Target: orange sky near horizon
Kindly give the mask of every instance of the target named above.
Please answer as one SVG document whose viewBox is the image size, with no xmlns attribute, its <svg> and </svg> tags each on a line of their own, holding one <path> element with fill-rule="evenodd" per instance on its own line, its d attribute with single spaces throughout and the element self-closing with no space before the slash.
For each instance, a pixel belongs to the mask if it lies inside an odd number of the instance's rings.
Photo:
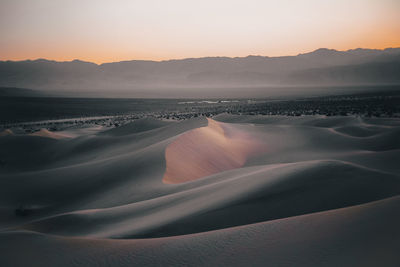
<svg viewBox="0 0 400 267">
<path fill-rule="evenodd" d="M 309 0 L 299 1 L 283 0 L 279 1 L 245 0 L 196 1 L 184 0 L 149 0 L 145 1 L 125 0 L 108 1 L 104 0 L 35 0 L 1 0 L 0 5 L 0 60 L 19 60 L 43 58 L 61 61 L 77 59 L 98 63 L 137 59 L 160 60 L 210 56 L 244 56 L 251 55 L 274 56 L 293 55 L 312 51 L 322 47 L 344 50 L 359 48 L 370 48 L 381 49 L 389 47 L 400 47 L 400 0 Z"/>
</svg>

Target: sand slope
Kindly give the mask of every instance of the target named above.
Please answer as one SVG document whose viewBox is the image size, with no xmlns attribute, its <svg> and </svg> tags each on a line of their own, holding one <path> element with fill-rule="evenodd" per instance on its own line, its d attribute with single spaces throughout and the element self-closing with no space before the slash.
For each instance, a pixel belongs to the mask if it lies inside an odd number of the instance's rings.
<svg viewBox="0 0 400 267">
<path fill-rule="evenodd" d="M 70 138 L 71 136 L 64 134 L 62 134 L 50 131 L 46 129 L 42 129 L 34 133 L 30 134 L 30 135 L 34 136 L 38 136 L 42 137 L 55 139 Z"/>
<path fill-rule="evenodd" d="M 398 162 L 400 154 L 400 119 L 370 119 L 351 117 L 325 117 L 319 116 L 299 117 L 219 115 L 212 119 L 200 118 L 179 122 L 164 122 L 147 119 L 108 131 L 87 133 L 69 138 L 60 138 L 26 135 L 0 135 L 0 261 L 9 266 L 55 266 L 91 265 L 106 266 L 156 265 L 171 266 L 183 265 L 216 266 L 268 266 L 398 266 L 399 231 L 397 226 L 399 222 L 400 168 Z"/>
<path fill-rule="evenodd" d="M 179 137 L 167 147 L 165 152 L 166 164 L 166 170 L 163 178 L 163 182 L 172 184 L 188 182 L 194 180 L 227 170 L 239 168 L 243 166 L 246 162 L 248 157 L 254 156 L 267 150 L 267 145 L 260 139 L 250 133 L 228 124 L 223 123 L 208 119 L 208 123 L 207 127 L 200 127 L 185 133 Z"/>
<path fill-rule="evenodd" d="M 398 250 L 400 243 L 400 216 L 398 212 L 400 205 L 400 197 L 395 197 L 352 207 L 283 219 L 221 230 L 190 235 L 153 239 L 122 240 L 67 238 L 22 231 L 0 233 L 0 261 L 7 266 L 40 266 L 250 266 L 381 266 L 394 267 L 399 265 L 400 261 Z"/>
<path fill-rule="evenodd" d="M 13 133 L 11 129 L 6 129 L 0 132 L 0 137 L 10 135 L 14 134 Z"/>
</svg>

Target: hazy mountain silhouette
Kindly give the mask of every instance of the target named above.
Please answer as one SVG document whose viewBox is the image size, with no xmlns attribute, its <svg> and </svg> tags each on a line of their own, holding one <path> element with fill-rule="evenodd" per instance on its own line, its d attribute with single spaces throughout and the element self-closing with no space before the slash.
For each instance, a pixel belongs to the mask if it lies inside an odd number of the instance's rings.
<svg viewBox="0 0 400 267">
<path fill-rule="evenodd" d="M 0 97 L 5 97 L 11 96 L 16 97 L 14 96 L 23 97 L 39 97 L 48 96 L 48 94 L 42 92 L 37 90 L 27 89 L 23 88 L 7 87 L 0 87 Z"/>
<path fill-rule="evenodd" d="M 134 95 L 146 95 L 146 91 L 156 96 L 158 92 L 166 93 L 170 90 L 175 93 L 184 92 L 188 97 L 193 88 L 263 87 L 300 86 L 331 86 L 354 85 L 400 84 L 400 48 L 390 48 L 382 50 L 362 49 L 343 51 L 322 48 L 312 52 L 295 56 L 273 57 L 253 56 L 229 58 L 225 57 L 190 58 L 180 60 L 154 61 L 132 60 L 98 65 L 93 63 L 76 60 L 69 62 L 59 62 L 42 59 L 22 61 L 0 61 L 0 87 L 15 87 L 39 89 L 55 93 L 59 92 L 80 93 L 100 93 L 112 96 L 121 92 Z"/>
</svg>

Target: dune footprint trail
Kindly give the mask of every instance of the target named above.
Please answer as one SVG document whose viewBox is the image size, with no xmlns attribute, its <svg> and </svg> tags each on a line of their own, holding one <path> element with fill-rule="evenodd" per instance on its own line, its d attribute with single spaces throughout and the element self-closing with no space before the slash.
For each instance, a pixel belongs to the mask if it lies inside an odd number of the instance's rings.
<svg viewBox="0 0 400 267">
<path fill-rule="evenodd" d="M 230 124 L 222 123 L 208 118 L 208 126 L 194 129 L 181 135 L 172 143 L 168 145 L 165 152 L 166 164 L 166 171 L 163 178 L 163 183 L 172 184 L 182 183 L 194 180 L 224 171 L 242 167 L 246 162 L 247 158 L 254 156 L 267 150 L 267 146 L 263 141 L 247 132 Z"/>
</svg>

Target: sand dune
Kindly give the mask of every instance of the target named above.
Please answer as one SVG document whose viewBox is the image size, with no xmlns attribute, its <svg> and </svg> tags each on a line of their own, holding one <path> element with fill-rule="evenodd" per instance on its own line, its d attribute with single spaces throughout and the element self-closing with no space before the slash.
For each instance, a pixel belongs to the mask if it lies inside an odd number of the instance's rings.
<svg viewBox="0 0 400 267">
<path fill-rule="evenodd" d="M 163 178 L 163 182 L 173 184 L 186 182 L 208 176 L 212 174 L 241 167 L 244 165 L 248 157 L 253 156 L 267 150 L 267 145 L 249 132 L 244 131 L 231 125 L 208 119 L 208 126 L 195 129 L 188 132 L 180 136 L 166 148 L 165 156 L 166 160 L 166 171 Z"/>
<path fill-rule="evenodd" d="M 42 129 L 38 131 L 31 134 L 30 135 L 34 136 L 38 136 L 43 137 L 55 139 L 70 138 L 71 138 L 71 136 L 64 134 L 53 132 L 46 129 Z"/>
<path fill-rule="evenodd" d="M 375 171 L 351 164 L 337 161 L 314 161 L 308 162 L 250 167 L 209 177 L 201 184 L 197 184 L 195 188 L 185 189 L 158 198 L 110 208 L 71 212 L 58 215 L 23 226 L 22 229 L 26 229 L 60 235 L 118 238 L 167 236 L 206 231 L 302 214 L 354 205 L 392 196 L 400 193 L 400 180 L 395 176 Z M 347 177 L 339 177 L 339 173 L 347 173 Z M 297 201 L 301 201 L 301 205 L 296 205 Z M 233 218 L 227 214 L 236 214 Z M 77 226 L 71 225 L 71 221 Z"/>
<path fill-rule="evenodd" d="M 115 240 L 105 239 L 69 238 L 24 231 L 12 231 L 0 233 L 0 242 L 1 246 L 0 261 L 7 266 L 38 266 L 206 266 L 265 266 L 382 266 L 393 267 L 398 266 L 400 259 L 398 252 L 400 244 L 399 215 L 400 201 L 399 196 L 379 201 L 341 209 L 265 222 L 198 234 L 152 239 Z"/>
<path fill-rule="evenodd" d="M 0 132 L 0 137 L 10 135 L 14 134 L 12 133 L 14 132 L 10 129 L 6 129 Z"/>
<path fill-rule="evenodd" d="M 131 123 L 103 132 L 102 134 L 114 136 L 119 136 L 128 135 L 136 133 L 149 131 L 155 129 L 163 127 L 174 123 L 174 121 L 166 121 L 149 118 L 142 118 L 144 119 L 139 119 Z"/>
<path fill-rule="evenodd" d="M 37 135 L 0 135 L 0 262 L 12 266 L 68 266 L 96 265 L 128 266 L 136 265 L 189 266 L 267 266 L 398 266 L 400 259 L 397 252 L 400 247 L 399 217 L 400 169 L 398 162 L 400 154 L 400 119 L 370 119 L 354 117 L 323 117 L 235 116 L 223 114 L 210 119 L 199 118 L 178 122 L 169 122 L 146 119 L 106 131 L 77 131 L 71 136 L 43 131 Z"/>
</svg>

